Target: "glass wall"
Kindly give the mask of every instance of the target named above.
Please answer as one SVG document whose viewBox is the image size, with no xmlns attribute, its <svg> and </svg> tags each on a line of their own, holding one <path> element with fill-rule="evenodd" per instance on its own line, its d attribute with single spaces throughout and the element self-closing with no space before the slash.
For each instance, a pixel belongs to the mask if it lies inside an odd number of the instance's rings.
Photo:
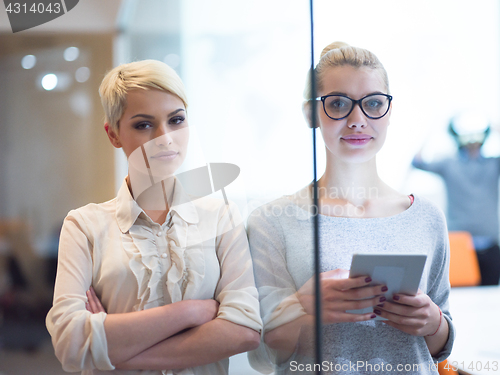
<svg viewBox="0 0 500 375">
<path fill-rule="evenodd" d="M 0 219 L 10 222 L 22 221 L 29 230 L 36 256 L 56 256 L 51 240 L 67 211 L 85 204 L 113 199 L 129 170 L 123 150 L 111 148 L 102 129 L 103 115 L 96 90 L 106 71 L 118 64 L 146 59 L 162 60 L 178 73 L 186 85 L 190 131 L 189 157 L 179 173 L 218 163 L 228 163 L 240 170 L 236 178 L 211 194 L 211 198 L 235 202 L 248 234 L 264 324 L 261 346 L 248 357 L 243 353 L 230 359 L 230 374 L 241 375 L 263 372 L 295 373 L 293 365 L 314 364 L 314 283 L 314 206 L 312 202 L 313 158 L 312 131 L 307 122 L 307 105 L 304 112 L 304 93 L 311 55 L 308 1 L 152 0 L 124 0 L 116 17 L 115 32 L 101 35 L 9 35 L 0 34 L 0 130 L 0 174 Z M 498 2 L 488 0 L 473 5 L 463 0 L 420 1 L 418 7 L 398 0 L 342 2 L 314 1 L 314 56 L 317 64 L 322 49 L 334 40 L 369 49 L 377 55 L 388 71 L 392 104 L 386 141 L 377 156 L 377 170 L 382 180 L 401 194 L 427 198 L 446 212 L 446 186 L 438 176 L 411 168 L 412 159 L 421 150 L 425 161 L 437 160 L 454 154 L 456 147 L 447 130 L 452 117 L 465 112 L 479 112 L 489 120 L 491 132 L 483 148 L 484 156 L 498 156 L 500 143 L 498 103 L 500 99 L 500 39 Z M 348 222 L 333 221 L 320 209 L 319 243 L 322 256 L 320 270 L 326 279 L 346 276 L 330 272 L 338 268 L 349 269 L 353 252 L 371 251 L 373 230 L 368 222 L 349 227 Z M 323 359 L 331 363 L 357 362 L 356 352 L 333 351 L 337 343 L 329 320 L 324 323 Z M 316 130 L 317 142 L 318 178 L 325 174 L 327 153 L 320 129 Z M 52 90 L 44 89 L 43 76 L 56 73 L 59 84 Z M 7 240 L 0 230 L 0 256 L 11 251 Z M 64 59 L 69 47 L 78 47 L 77 59 Z M 359 248 L 344 250 L 341 246 L 355 238 Z M 36 55 L 36 65 L 29 69 L 29 58 Z M 382 325 L 378 323 L 364 327 L 367 332 Z M 348 322 L 341 334 L 349 335 Z M 0 266 L 8 269 L 3 257 Z M 12 281 L 4 281 L 5 291 Z M 460 342 L 458 352 L 466 351 Z M 407 243 L 399 238 L 400 247 Z"/>
</svg>

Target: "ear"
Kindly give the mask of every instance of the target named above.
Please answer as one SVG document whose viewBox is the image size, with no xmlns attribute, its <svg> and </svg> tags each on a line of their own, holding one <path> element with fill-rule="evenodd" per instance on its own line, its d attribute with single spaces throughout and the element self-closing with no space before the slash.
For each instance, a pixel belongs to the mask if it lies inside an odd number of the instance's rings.
<svg viewBox="0 0 500 375">
<path fill-rule="evenodd" d="M 119 137 L 118 133 L 108 124 L 110 123 L 105 123 L 104 126 L 104 128 L 112 145 L 116 148 L 121 148 L 122 146 Z"/>
<path fill-rule="evenodd" d="M 308 127 L 312 128 L 312 106 L 317 102 L 315 101 L 305 101 L 303 104 L 302 109 L 303 115 L 308 125 Z M 319 127 L 319 119 L 317 116 L 316 121 L 316 128 Z"/>
<path fill-rule="evenodd" d="M 387 125 L 389 126 L 391 122 L 390 121 L 390 117 L 392 113 L 393 104 L 391 101 L 389 110 L 386 116 L 389 116 L 389 119 Z"/>
</svg>

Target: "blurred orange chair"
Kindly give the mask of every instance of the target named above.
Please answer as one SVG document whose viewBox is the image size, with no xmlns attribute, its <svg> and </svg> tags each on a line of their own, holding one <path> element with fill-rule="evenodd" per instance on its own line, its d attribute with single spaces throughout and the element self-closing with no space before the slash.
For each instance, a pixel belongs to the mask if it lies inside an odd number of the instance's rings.
<svg viewBox="0 0 500 375">
<path fill-rule="evenodd" d="M 449 275 L 451 287 L 478 286 L 481 281 L 480 269 L 471 234 L 469 232 L 461 231 L 449 231 L 450 251 L 450 268 Z"/>
<path fill-rule="evenodd" d="M 479 285 L 481 281 L 480 270 L 471 234 L 469 232 L 461 231 L 449 231 L 450 251 L 450 265 L 449 276 L 451 287 L 456 287 L 475 286 Z M 457 375 L 459 374 L 446 360 L 438 364 L 438 371 L 440 375 Z"/>
<path fill-rule="evenodd" d="M 447 360 L 444 361 L 439 363 L 438 366 L 438 373 L 441 375 L 459 375 L 458 371 L 455 371 L 453 367 L 450 365 L 449 365 Z"/>
</svg>

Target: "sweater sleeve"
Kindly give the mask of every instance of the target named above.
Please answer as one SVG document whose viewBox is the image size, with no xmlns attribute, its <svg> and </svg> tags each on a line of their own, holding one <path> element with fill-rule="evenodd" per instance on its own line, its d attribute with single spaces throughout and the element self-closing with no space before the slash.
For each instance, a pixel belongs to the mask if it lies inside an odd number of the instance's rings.
<svg viewBox="0 0 500 375">
<path fill-rule="evenodd" d="M 82 216 L 76 211 L 71 211 L 66 218 L 62 228 L 59 249 L 57 274 L 55 286 L 53 305 L 47 316 L 46 321 L 47 328 L 51 336 L 56 355 L 62 364 L 64 370 L 72 372 L 92 369 L 107 370 L 115 369 L 108 356 L 107 343 L 104 327 L 105 313 L 92 314 L 86 310 L 85 305 L 87 301 L 86 292 L 92 283 L 92 256 L 93 244 Z"/>
<path fill-rule="evenodd" d="M 250 246 L 261 307 L 261 314 L 264 326 L 261 337 L 261 344 L 258 349 L 249 353 L 249 360 L 251 365 L 260 372 L 267 373 L 287 367 L 290 360 L 295 359 L 295 354 L 286 362 L 280 365 L 276 364 L 276 351 L 268 347 L 264 342 L 264 337 L 267 332 L 292 321 L 306 314 L 306 313 L 296 296 L 297 289 L 294 281 L 287 268 L 284 235 L 279 219 L 268 206 L 263 206 L 252 213 L 248 220 L 247 228 Z"/>
</svg>

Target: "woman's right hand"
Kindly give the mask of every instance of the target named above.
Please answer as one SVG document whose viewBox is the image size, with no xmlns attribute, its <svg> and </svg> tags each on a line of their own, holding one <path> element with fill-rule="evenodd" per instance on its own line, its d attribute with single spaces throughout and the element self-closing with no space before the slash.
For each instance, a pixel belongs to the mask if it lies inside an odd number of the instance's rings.
<svg viewBox="0 0 500 375">
<path fill-rule="evenodd" d="M 100 312 L 106 312 L 95 292 L 95 291 L 91 285 L 89 289 L 86 293 L 88 300 L 88 301 L 85 305 L 86 309 L 93 314 L 96 314 Z"/>
<path fill-rule="evenodd" d="M 340 269 L 333 270 L 321 273 L 321 295 L 322 319 L 325 324 L 366 321 L 376 317 L 375 313 L 357 314 L 347 313 L 346 310 L 356 310 L 383 304 L 386 299 L 383 295 L 387 290 L 386 285 L 369 286 L 371 279 L 366 276 L 350 278 L 348 270 Z M 314 278 L 310 278 L 297 292 L 299 300 L 307 313 L 313 316 L 315 309 L 314 282 Z"/>
</svg>

